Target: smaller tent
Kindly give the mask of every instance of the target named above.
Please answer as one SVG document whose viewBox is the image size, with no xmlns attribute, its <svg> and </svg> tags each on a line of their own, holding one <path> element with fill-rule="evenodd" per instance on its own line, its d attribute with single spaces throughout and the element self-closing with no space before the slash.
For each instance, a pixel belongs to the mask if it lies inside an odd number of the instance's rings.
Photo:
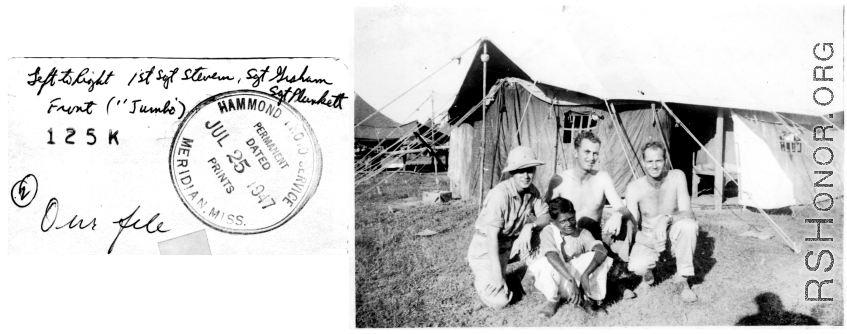
<svg viewBox="0 0 847 334">
<path fill-rule="evenodd" d="M 379 112 L 358 95 L 355 95 L 354 114 L 354 121 L 355 127 L 354 132 L 355 144 L 368 145 L 372 146 L 381 141 L 387 141 L 396 140 L 400 138 L 409 131 L 413 129 L 418 125 L 416 121 L 410 122 L 402 125 Z"/>
<path fill-rule="evenodd" d="M 448 164 L 450 131 L 450 127 L 448 123 L 436 124 L 433 128 L 433 123 L 431 119 L 420 126 L 415 135 L 411 136 L 405 140 L 404 147 L 417 149 L 407 149 L 396 151 L 392 155 L 402 156 L 406 169 L 412 169 L 420 171 L 426 170 L 430 170 L 445 172 Z M 430 148 L 436 152 L 437 162 L 432 159 L 433 155 Z"/>
<path fill-rule="evenodd" d="M 429 142 L 431 137 L 433 141 L 429 144 L 438 146 L 448 144 L 451 129 L 449 123 L 436 124 L 433 130 L 433 121 L 430 119 L 425 122 L 421 125 L 420 133 L 424 135 Z"/>
<path fill-rule="evenodd" d="M 383 151 L 392 150 L 403 145 L 400 141 L 420 126 L 416 120 L 405 124 L 399 124 L 378 111 L 356 93 L 354 108 L 354 149 L 357 168 L 373 167 L 383 163 L 387 156 Z"/>
</svg>

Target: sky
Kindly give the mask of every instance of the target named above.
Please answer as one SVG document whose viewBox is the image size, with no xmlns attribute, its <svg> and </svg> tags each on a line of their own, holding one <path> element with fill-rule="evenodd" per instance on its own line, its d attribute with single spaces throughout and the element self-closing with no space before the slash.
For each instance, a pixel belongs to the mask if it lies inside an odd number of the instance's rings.
<svg viewBox="0 0 847 334">
<path fill-rule="evenodd" d="M 426 7 L 407 5 L 355 9 L 354 30 L 355 91 L 365 100 L 384 113 L 398 122 L 424 120 L 448 107 L 464 76 L 476 46 L 465 52 L 461 64 L 451 60 L 483 37 L 487 37 L 519 65 L 535 80 L 609 99 L 633 98 L 765 110 L 819 114 L 844 110 L 841 98 L 825 108 L 814 104 L 810 94 L 822 84 L 809 79 L 815 66 L 836 65 L 826 75 L 843 78 L 843 55 L 825 64 L 815 59 L 811 51 L 817 42 L 842 41 L 843 8 L 839 5 L 807 7 L 785 2 L 770 3 L 754 2 L 741 5 L 720 2 L 691 4 L 640 2 L 636 4 L 617 2 L 590 3 L 579 1 L 561 1 L 535 6 Z M 389 105 L 391 101 L 445 64 L 449 64 L 418 87 Z M 827 87 L 841 95 L 843 82 L 833 82 Z M 431 93 L 435 98 L 435 106 L 428 99 Z"/>
<path fill-rule="evenodd" d="M 487 38 L 496 41 L 518 41 L 523 39 L 530 25 L 542 13 L 555 12 L 559 4 L 542 7 L 531 7 L 513 4 L 492 6 L 455 6 L 427 7 L 407 5 L 396 5 L 392 7 L 360 7 L 355 10 L 354 52 L 355 68 L 355 91 L 376 109 L 384 108 L 383 113 L 402 124 L 412 120 L 422 121 L 431 118 L 433 106 L 429 96 L 433 94 L 435 102 L 434 109 L 436 114 L 448 108 L 456 94 L 467 71 L 481 38 Z M 387 104 L 430 75 L 421 85 L 390 105 Z M 452 60 L 461 55 L 462 61 Z"/>
<path fill-rule="evenodd" d="M 484 20 L 495 24 L 497 16 L 506 19 L 506 12 L 499 8 L 427 8 L 398 5 L 393 7 L 369 8 L 357 8 L 355 12 L 354 52 L 356 92 L 375 108 L 380 109 L 428 76 L 433 75 L 418 88 L 405 95 L 382 112 L 396 121 L 403 123 L 414 120 L 422 121 L 430 117 L 434 108 L 436 114 L 448 108 L 463 79 L 480 38 L 496 31 L 508 31 L 508 25 L 478 24 Z M 461 63 L 451 58 L 463 55 Z M 435 106 L 429 98 L 431 93 L 434 97 Z M 421 110 L 415 112 L 419 105 Z"/>
</svg>

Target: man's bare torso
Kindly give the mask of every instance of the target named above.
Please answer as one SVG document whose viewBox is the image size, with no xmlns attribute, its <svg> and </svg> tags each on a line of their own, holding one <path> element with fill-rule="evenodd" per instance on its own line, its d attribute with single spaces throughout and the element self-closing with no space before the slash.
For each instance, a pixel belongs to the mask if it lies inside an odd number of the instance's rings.
<svg viewBox="0 0 847 334">
<path fill-rule="evenodd" d="M 627 201 L 637 201 L 643 225 L 650 227 L 651 219 L 659 215 L 669 215 L 678 211 L 678 193 L 682 186 L 687 193 L 687 187 L 684 174 L 678 170 L 671 170 L 660 183 L 658 189 L 650 183 L 647 176 L 643 176 L 632 183 L 629 187 L 633 187 L 634 193 L 633 198 L 626 198 Z"/>
<path fill-rule="evenodd" d="M 582 180 L 575 176 L 576 170 L 570 169 L 557 174 L 561 179 L 561 183 L 553 190 L 554 194 L 569 200 L 573 203 L 576 210 L 576 218 L 588 217 L 593 219 L 599 221 L 602 216 L 602 210 L 605 201 L 604 186 L 605 178 L 609 178 L 607 173 L 597 171 L 590 171 L 586 179 Z M 599 173 L 603 173 L 603 175 L 598 175 Z"/>
</svg>

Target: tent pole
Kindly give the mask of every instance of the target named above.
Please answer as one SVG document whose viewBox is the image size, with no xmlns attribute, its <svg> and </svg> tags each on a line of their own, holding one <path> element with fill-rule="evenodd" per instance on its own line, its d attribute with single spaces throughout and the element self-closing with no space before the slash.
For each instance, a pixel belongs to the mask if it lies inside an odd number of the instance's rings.
<svg viewBox="0 0 847 334">
<path fill-rule="evenodd" d="M 559 116 L 557 112 L 556 117 L 556 133 L 555 137 L 556 143 L 554 149 L 554 157 L 553 168 L 554 168 L 553 172 L 554 176 L 557 172 L 558 168 L 558 154 L 560 147 L 561 140 L 560 137 L 560 127 Z"/>
<path fill-rule="evenodd" d="M 431 133 L 431 141 L 432 145 L 436 145 L 434 139 L 436 126 L 435 122 L 434 101 L 434 90 L 431 90 L 431 95 L 430 99 L 431 103 L 431 115 L 432 113 L 431 119 L 432 129 L 430 129 Z M 438 169 L 436 161 L 437 157 L 437 151 L 433 150 L 433 164 L 435 175 L 436 191 L 439 192 L 440 190 L 440 183 L 438 177 Z"/>
<path fill-rule="evenodd" d="M 480 157 L 479 186 L 479 209 L 481 210 L 483 202 L 483 178 L 484 170 L 485 144 L 486 140 L 485 135 L 485 130 L 486 126 L 485 119 L 485 109 L 487 70 L 487 63 L 488 59 L 486 38 L 482 40 L 483 50 L 483 54 L 480 56 L 483 63 L 483 73 L 482 96 L 482 139 Z"/>
<path fill-rule="evenodd" d="M 699 197 L 699 191 L 698 187 L 699 187 L 700 178 L 695 168 L 693 167 L 692 168 L 692 178 L 691 180 L 692 198 L 696 198 Z M 696 165 L 696 152 L 692 152 L 691 156 L 692 166 L 697 166 Z"/>
<path fill-rule="evenodd" d="M 793 251 L 796 253 L 800 252 L 799 244 L 795 244 L 790 238 L 776 223 L 776 222 L 759 207 L 751 197 L 751 199 L 759 213 L 763 215 L 771 224 L 778 233 Z M 717 161 L 706 148 L 681 121 L 665 103 L 661 102 L 662 104 L 668 112 L 676 121 L 703 150 L 712 160 L 713 162 L 717 162 Z M 721 170 L 722 173 L 726 173 L 728 178 L 737 184 L 739 182 L 735 179 L 719 164 L 718 166 Z"/>
<path fill-rule="evenodd" d="M 673 166 L 670 157 L 669 147 L 669 143 L 666 138 L 663 131 L 662 125 L 659 121 L 657 114 L 658 112 L 656 108 L 654 103 L 651 103 L 651 107 L 653 112 L 654 121 L 655 121 L 659 128 L 659 132 L 665 146 L 666 154 L 666 159 L 671 169 L 673 169 Z"/>
<path fill-rule="evenodd" d="M 612 104 L 611 108 L 608 101 L 604 100 L 606 104 L 608 110 L 612 115 L 612 120 L 611 120 L 616 131 L 616 137 L 618 137 L 621 146 L 625 148 L 626 147 L 623 141 L 623 136 L 622 131 L 618 131 L 617 123 L 618 119 L 617 114 Z M 628 152 L 624 152 L 624 155 L 627 161 L 630 170 L 633 176 L 633 180 L 637 179 L 638 177 L 632 164 L 629 157 Z"/>
<path fill-rule="evenodd" d="M 720 165 L 720 169 L 723 170 L 724 156 L 723 158 L 724 146 L 724 109 L 719 109 L 716 121 L 716 142 L 718 147 L 716 163 Z M 723 187 L 724 183 L 723 172 L 718 172 L 716 167 L 714 174 L 714 203 L 716 211 L 722 211 L 723 195 Z"/>
<path fill-rule="evenodd" d="M 735 147 L 735 159 L 737 166 L 737 170 L 740 172 L 742 169 L 740 155 L 740 147 L 738 141 L 734 141 Z M 740 203 L 741 198 L 743 195 L 743 189 L 742 185 L 739 179 L 739 183 L 737 183 L 738 195 L 739 201 Z M 742 209 L 746 209 L 746 205 L 742 205 Z"/>
<path fill-rule="evenodd" d="M 627 144 L 633 154 L 633 163 L 634 175 L 637 175 L 637 171 L 642 171 L 642 175 L 643 173 L 644 167 L 642 166 L 640 161 L 638 158 L 638 154 L 636 150 L 631 141 L 626 134 L 622 119 L 616 111 L 614 104 L 610 103 L 611 108 L 613 113 L 615 114 L 615 119 L 619 122 L 614 122 L 617 124 L 620 135 L 626 145 Z"/>
</svg>

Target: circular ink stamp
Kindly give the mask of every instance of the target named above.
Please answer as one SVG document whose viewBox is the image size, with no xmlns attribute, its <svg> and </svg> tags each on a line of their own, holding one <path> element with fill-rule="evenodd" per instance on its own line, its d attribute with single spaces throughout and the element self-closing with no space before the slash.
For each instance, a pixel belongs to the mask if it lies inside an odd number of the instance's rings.
<svg viewBox="0 0 847 334">
<path fill-rule="evenodd" d="M 194 216 L 210 227 L 219 231 L 236 234 L 254 234 L 270 231 L 286 223 L 304 207 L 317 188 L 321 177 L 322 159 L 320 149 L 312 129 L 300 113 L 288 104 L 266 93 L 252 90 L 237 90 L 212 96 L 201 102 L 189 112 L 179 126 L 170 148 L 169 165 L 172 182 L 181 200 Z"/>
</svg>

